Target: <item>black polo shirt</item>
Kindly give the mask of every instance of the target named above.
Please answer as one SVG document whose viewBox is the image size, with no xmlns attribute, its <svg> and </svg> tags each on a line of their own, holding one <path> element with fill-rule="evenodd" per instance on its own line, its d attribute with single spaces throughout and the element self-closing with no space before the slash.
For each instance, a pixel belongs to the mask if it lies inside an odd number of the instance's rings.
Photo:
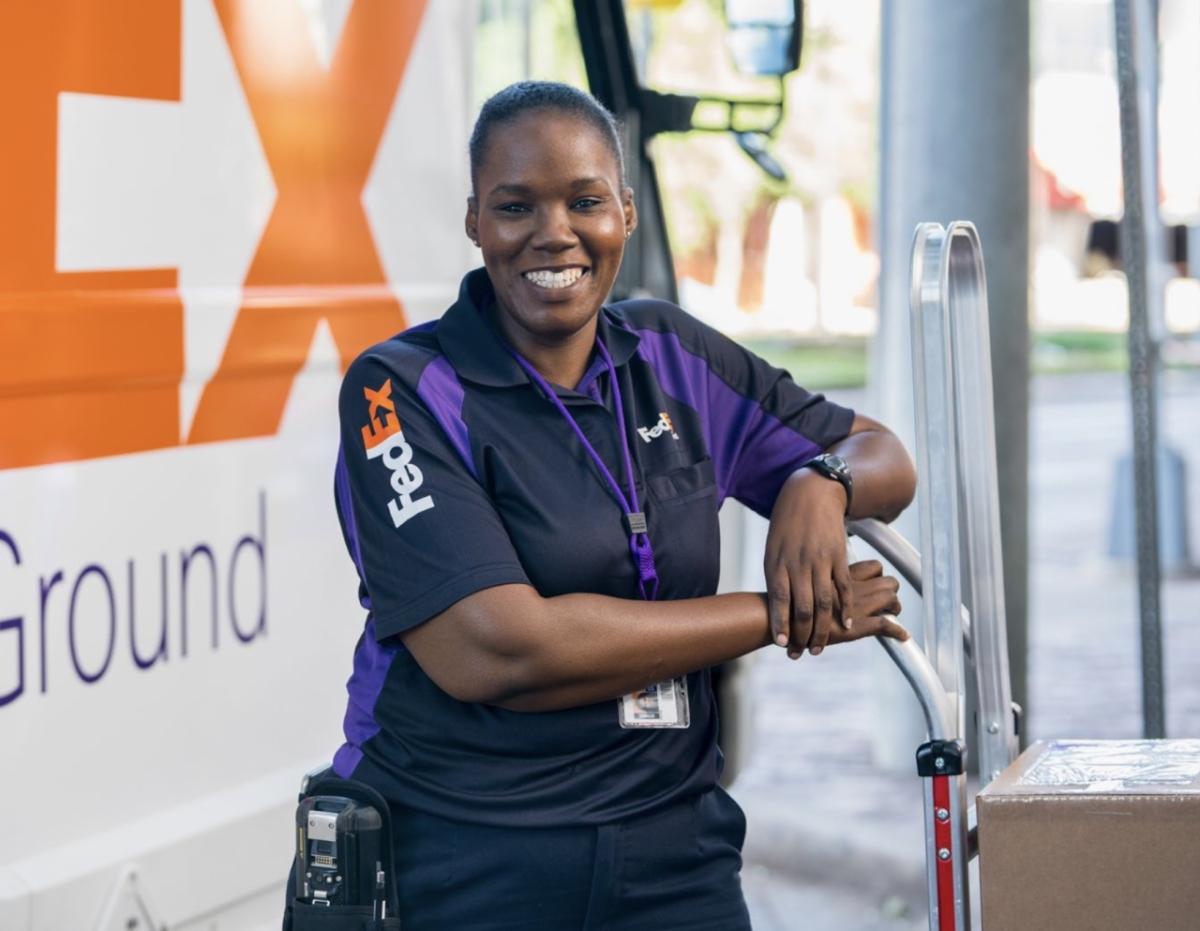
<svg viewBox="0 0 1200 931">
<path fill-rule="evenodd" d="M 458 300 L 440 320 L 415 327 L 365 351 L 348 369 L 340 395 L 341 442 L 336 469 L 336 501 L 344 535 L 360 576 L 360 600 L 369 613 L 355 656 L 345 723 L 346 742 L 334 757 L 337 773 L 367 781 L 396 802 L 461 821 L 539 826 L 611 822 L 711 788 L 720 774 L 716 713 L 708 670 L 687 677 L 692 719 L 687 729 L 622 729 L 616 699 L 560 712 L 523 713 L 453 700 L 424 673 L 396 636 L 429 619 L 471 593 L 505 583 L 531 584 L 543 597 L 586 592 L 636 600 L 638 579 L 621 506 L 567 423 L 512 359 L 487 317 L 494 305 L 488 276 L 481 268 L 465 276 Z M 719 571 L 718 508 L 730 496 L 767 516 L 785 478 L 806 460 L 849 434 L 853 413 L 797 386 L 787 375 L 665 301 L 631 300 L 604 306 L 598 328 L 617 365 L 637 486 L 657 562 L 660 601 L 715 594 Z M 595 357 L 578 387 L 555 389 L 613 475 L 625 482 L 607 369 Z"/>
</svg>

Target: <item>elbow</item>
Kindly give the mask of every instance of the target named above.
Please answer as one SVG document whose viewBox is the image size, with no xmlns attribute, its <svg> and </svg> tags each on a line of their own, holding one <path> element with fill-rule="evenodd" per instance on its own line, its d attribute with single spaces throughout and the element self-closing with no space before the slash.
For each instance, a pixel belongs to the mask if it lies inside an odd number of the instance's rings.
<svg viewBox="0 0 1200 931">
<path fill-rule="evenodd" d="M 528 672 L 528 663 L 507 664 L 501 669 L 494 669 L 489 677 L 476 679 L 470 683 L 464 683 L 453 691 L 447 690 L 456 700 L 469 703 L 488 705 L 515 712 L 539 712 L 557 708 L 547 697 L 544 684 L 539 684 L 534 676 Z"/>
<path fill-rule="evenodd" d="M 441 690 L 457 701 L 472 704 L 502 705 L 511 689 L 511 685 L 506 682 L 503 670 L 491 668 L 480 668 L 481 664 L 472 664 L 479 674 L 447 676 L 435 681 Z"/>
<path fill-rule="evenodd" d="M 891 430 L 874 420 L 858 415 L 855 420 L 848 440 L 854 443 L 854 454 L 862 455 L 868 468 L 867 488 L 861 506 L 862 510 L 854 516 L 871 517 L 887 522 L 893 521 L 913 502 L 917 486 L 917 471 L 912 457 L 901 441 Z"/>
<path fill-rule="evenodd" d="M 461 619 L 462 651 L 452 673 L 436 683 L 448 694 L 460 702 L 492 705 L 510 710 L 541 710 L 528 705 L 531 694 L 535 694 L 544 676 L 538 671 L 554 667 L 554 660 L 547 656 L 548 645 L 540 634 L 548 626 L 541 623 L 544 599 L 535 596 L 537 604 L 531 599 L 515 611 L 489 610 Z"/>
<path fill-rule="evenodd" d="M 474 701 L 514 712 L 540 712 L 556 708 L 550 695 L 557 682 L 552 672 L 556 667 L 548 649 L 530 644 L 520 644 L 518 650 L 506 653 L 493 661 L 494 676 L 486 689 L 480 689 Z"/>
<path fill-rule="evenodd" d="M 877 514 L 878 518 L 887 523 L 894 521 L 914 500 L 918 479 L 917 471 L 912 457 L 899 439 L 891 431 L 886 431 L 891 448 L 886 475 L 885 493 Z"/>
<path fill-rule="evenodd" d="M 442 675 L 435 683 L 455 700 L 466 703 L 491 705 L 508 708 L 529 690 L 531 677 L 528 671 L 532 663 L 524 648 L 517 644 L 510 646 L 493 643 L 486 646 L 464 649 L 460 662 L 450 675 Z"/>
<path fill-rule="evenodd" d="M 873 518 L 890 524 L 914 501 L 917 485 L 917 473 L 911 458 L 904 449 L 897 444 L 897 453 L 885 467 L 871 475 L 872 480 L 861 504 L 853 509 L 852 516 L 858 518 Z"/>
<path fill-rule="evenodd" d="M 503 638 L 503 643 L 493 645 L 487 661 L 487 675 L 475 677 L 463 690 L 464 696 L 460 700 L 490 705 L 512 712 L 541 712 L 560 708 L 554 696 L 557 689 L 563 685 L 563 673 L 567 660 L 553 644 L 521 634 Z"/>
<path fill-rule="evenodd" d="M 433 678 L 438 687 L 452 698 L 463 703 L 492 705 L 507 708 L 527 691 L 527 677 L 523 671 L 525 663 L 518 658 L 494 655 L 489 652 L 464 655 L 459 667 L 450 674 Z"/>
<path fill-rule="evenodd" d="M 912 459 L 904 451 L 902 466 L 898 468 L 895 493 L 889 507 L 885 508 L 881 519 L 885 522 L 889 523 L 895 520 L 914 501 L 917 485 L 917 473 Z"/>
</svg>

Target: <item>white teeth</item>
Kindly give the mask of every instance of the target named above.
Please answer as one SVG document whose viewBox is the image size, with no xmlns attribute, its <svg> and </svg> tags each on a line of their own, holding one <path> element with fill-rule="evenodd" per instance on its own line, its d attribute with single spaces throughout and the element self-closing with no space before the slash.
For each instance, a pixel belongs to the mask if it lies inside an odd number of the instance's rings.
<svg viewBox="0 0 1200 931">
<path fill-rule="evenodd" d="M 559 272 L 554 272 L 547 270 L 538 270 L 525 273 L 523 277 L 539 287 L 553 289 L 564 288 L 576 282 L 583 275 L 584 269 L 576 267 Z"/>
</svg>

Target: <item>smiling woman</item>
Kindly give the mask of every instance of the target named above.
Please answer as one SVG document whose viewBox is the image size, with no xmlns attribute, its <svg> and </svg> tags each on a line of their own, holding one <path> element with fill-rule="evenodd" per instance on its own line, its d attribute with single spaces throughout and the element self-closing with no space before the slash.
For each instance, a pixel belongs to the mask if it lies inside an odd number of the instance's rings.
<svg viewBox="0 0 1200 931">
<path fill-rule="evenodd" d="M 496 322 L 508 342 L 554 382 L 568 387 L 579 382 L 594 345 L 597 311 L 610 292 L 622 259 L 624 244 L 637 226 L 632 192 L 623 182 L 623 162 L 617 130 L 611 116 L 583 93 L 563 85 L 528 82 L 495 96 L 485 106 L 471 140 L 473 194 L 468 200 L 466 231 L 481 249 L 500 311 Z"/>
<path fill-rule="evenodd" d="M 915 481 L 908 455 L 887 429 L 796 385 L 790 377 L 668 303 L 649 298 L 605 304 L 637 217 L 613 118 L 588 94 L 564 85 L 527 82 L 504 89 L 484 105 L 472 138 L 466 233 L 481 249 L 484 266 L 465 275 L 458 300 L 437 322 L 416 327 L 366 351 L 349 367 L 342 390 L 336 503 L 368 616 L 355 656 L 337 775 L 375 788 L 391 808 L 400 914 L 406 928 L 680 928 L 734 931 L 750 927 L 739 879 L 745 820 L 718 784 L 721 768 L 710 667 L 774 642 L 793 655 L 872 635 L 905 636 L 893 621 L 897 586 L 876 563 L 845 564 L 844 518 L 894 515 L 911 499 Z M 765 561 L 769 591 L 716 595 L 719 555 L 717 511 L 732 496 L 772 519 Z M 420 512 L 395 505 L 417 493 Z"/>
</svg>

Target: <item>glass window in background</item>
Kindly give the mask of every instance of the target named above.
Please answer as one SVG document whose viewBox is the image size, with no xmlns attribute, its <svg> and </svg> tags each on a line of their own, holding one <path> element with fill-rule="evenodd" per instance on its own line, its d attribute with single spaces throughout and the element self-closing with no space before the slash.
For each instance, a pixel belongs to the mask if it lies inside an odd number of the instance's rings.
<svg viewBox="0 0 1200 931">
<path fill-rule="evenodd" d="M 865 340 L 876 329 L 876 284 L 878 269 L 872 230 L 877 168 L 878 1 L 846 4 L 830 0 L 807 0 L 804 6 L 804 45 L 800 69 L 786 77 L 786 101 L 780 126 L 767 148 L 786 171 L 787 181 L 772 179 L 726 131 L 660 135 L 652 142 L 682 302 L 694 314 L 784 364 L 811 372 L 821 388 L 862 383 L 865 373 Z M 778 100 L 779 79 L 746 75 L 736 69 L 729 43 L 730 35 L 723 0 L 625 0 L 629 27 L 643 85 L 660 91 L 750 100 Z M 726 117 L 725 108 L 700 104 L 695 121 L 720 124 Z"/>
<path fill-rule="evenodd" d="M 488 97 L 513 82 L 529 79 L 560 81 L 583 88 L 587 87 L 586 72 L 578 38 L 572 0 L 480 0 L 476 48 L 474 91 L 476 111 Z"/>
</svg>

